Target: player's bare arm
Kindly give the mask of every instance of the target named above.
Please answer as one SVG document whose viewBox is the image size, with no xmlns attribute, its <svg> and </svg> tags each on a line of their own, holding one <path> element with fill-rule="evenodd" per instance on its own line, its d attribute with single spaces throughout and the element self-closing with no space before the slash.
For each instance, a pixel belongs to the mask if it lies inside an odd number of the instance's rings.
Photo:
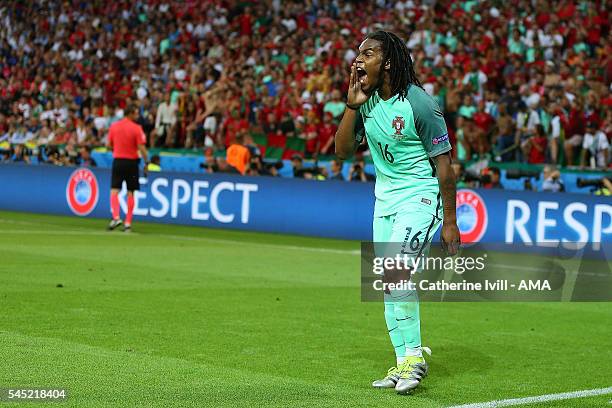
<svg viewBox="0 0 612 408">
<path fill-rule="evenodd" d="M 456 212 L 456 182 L 454 173 L 451 167 L 451 158 L 449 153 L 445 153 L 434 157 L 438 182 L 443 204 L 443 222 L 441 232 L 441 238 L 442 244 L 445 249 L 451 256 L 457 253 L 460 242 L 460 233 L 457 225 Z"/>
<path fill-rule="evenodd" d="M 148 152 L 146 146 L 143 144 L 139 145 L 138 144 L 138 149 L 142 158 L 145 163 L 147 163 L 149 162 L 148 157 Z"/>
<path fill-rule="evenodd" d="M 145 176 L 148 176 L 148 167 L 149 163 L 148 152 L 146 146 L 147 145 L 141 144 L 138 145 L 138 150 L 142 159 L 144 162 L 144 169 L 143 169 Z"/>
</svg>

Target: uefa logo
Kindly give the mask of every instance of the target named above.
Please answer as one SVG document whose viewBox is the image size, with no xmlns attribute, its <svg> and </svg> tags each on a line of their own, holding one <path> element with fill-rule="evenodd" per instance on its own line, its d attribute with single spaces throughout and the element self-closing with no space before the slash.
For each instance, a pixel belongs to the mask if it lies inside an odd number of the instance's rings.
<svg viewBox="0 0 612 408">
<path fill-rule="evenodd" d="M 457 199 L 456 203 L 457 209 L 457 221 L 461 236 L 462 243 L 474 243 L 479 241 L 486 231 L 488 222 L 488 215 L 486 206 L 482 197 L 472 190 L 462 189 L 457 192 Z"/>
<path fill-rule="evenodd" d="M 68 181 L 66 189 L 66 198 L 69 206 L 73 213 L 80 216 L 85 216 L 92 212 L 98 202 L 99 194 L 98 182 L 93 172 L 87 168 L 79 168 L 72 173 Z"/>
</svg>

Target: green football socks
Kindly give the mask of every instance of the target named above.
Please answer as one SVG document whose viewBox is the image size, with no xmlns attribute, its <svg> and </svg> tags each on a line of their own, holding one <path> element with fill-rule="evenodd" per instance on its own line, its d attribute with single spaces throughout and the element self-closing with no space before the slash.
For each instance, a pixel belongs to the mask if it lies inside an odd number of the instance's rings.
<svg viewBox="0 0 612 408">
<path fill-rule="evenodd" d="M 405 353 L 406 349 L 402 334 L 401 334 L 395 314 L 395 303 L 390 300 L 390 295 L 385 294 L 384 311 L 384 315 L 390 339 L 394 349 L 398 366 L 402 364 L 405 360 Z"/>
<path fill-rule="evenodd" d="M 421 345 L 420 320 L 418 296 L 416 290 L 398 290 L 396 291 L 391 291 L 390 298 L 392 303 L 397 327 L 401 335 L 401 339 L 405 346 L 405 356 L 422 357 Z"/>
</svg>

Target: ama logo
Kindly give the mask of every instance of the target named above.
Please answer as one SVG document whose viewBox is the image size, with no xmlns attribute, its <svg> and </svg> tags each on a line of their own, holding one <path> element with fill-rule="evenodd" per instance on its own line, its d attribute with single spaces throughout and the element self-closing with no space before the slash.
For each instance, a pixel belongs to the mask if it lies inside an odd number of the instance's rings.
<svg viewBox="0 0 612 408">
<path fill-rule="evenodd" d="M 99 191 L 98 182 L 93 172 L 87 168 L 79 168 L 73 172 L 69 178 L 66 189 L 66 198 L 69 206 L 73 213 L 80 216 L 86 216 L 94 209 L 98 201 L 99 195 Z"/>
<path fill-rule="evenodd" d="M 471 243 L 478 242 L 482 237 L 486 231 L 488 223 L 488 212 L 484 200 L 474 191 L 466 189 L 462 189 L 457 192 L 457 199 L 456 203 L 457 209 L 457 221 L 461 236 L 462 243 Z"/>
</svg>

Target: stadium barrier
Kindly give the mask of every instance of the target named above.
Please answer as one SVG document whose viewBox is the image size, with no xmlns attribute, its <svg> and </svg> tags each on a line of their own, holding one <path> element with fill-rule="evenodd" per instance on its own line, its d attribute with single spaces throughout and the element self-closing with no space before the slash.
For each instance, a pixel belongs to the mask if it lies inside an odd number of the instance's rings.
<svg viewBox="0 0 612 408">
<path fill-rule="evenodd" d="M 319 181 L 262 177 L 249 177 L 218 174 L 168 173 L 162 172 L 141 179 L 141 189 L 136 195 L 135 219 L 155 222 L 361 240 L 371 240 L 374 183 L 352 183 L 337 181 Z M 612 200 L 608 197 L 566 193 L 555 194 L 482 189 L 478 190 L 459 190 L 458 195 L 458 222 L 465 242 L 548 242 L 569 241 L 592 242 L 612 242 Z M 49 166 L 45 165 L 35 166 L 12 164 L 0 164 L 0 209 L 40 213 L 110 218 L 109 194 L 110 184 L 110 170 Z M 126 207 L 124 191 L 119 198 L 124 212 Z"/>
<path fill-rule="evenodd" d="M 525 190 L 525 184 L 527 180 L 534 190 L 541 191 L 543 180 L 541 172 L 543 166 L 512 162 L 505 163 L 490 163 L 491 166 L 499 167 L 501 171 L 500 181 L 506 190 Z M 186 154 L 184 149 L 170 149 L 166 150 L 150 149 L 150 157 L 154 153 L 160 155 L 160 165 L 165 172 L 174 172 L 203 173 L 201 166 L 205 161 L 202 155 Z M 560 178 L 564 185 L 566 192 L 589 194 L 597 188 L 589 185 L 581 186 L 577 183 L 578 179 L 591 180 L 596 180 L 609 176 L 608 172 L 600 171 L 562 168 Z M 100 168 L 112 168 L 112 153 L 105 151 L 94 151 L 90 154 Z M 326 168 L 331 175 L 332 160 L 328 157 L 323 157 L 316 163 L 312 160 L 305 160 L 303 164 L 304 168 L 312 168 L 316 165 L 321 168 Z M 290 159 L 280 160 L 282 166 L 278 171 L 278 175 L 285 178 L 293 178 L 293 167 Z M 539 177 L 529 176 L 522 176 L 518 178 L 508 177 L 508 169 L 523 170 L 532 173 L 540 173 Z M 342 175 L 348 181 L 352 162 L 344 161 L 341 171 Z M 365 172 L 372 175 L 376 174 L 374 164 L 366 162 L 365 167 Z M 33 165 L 43 164 L 37 155 L 31 155 L 30 160 Z M 277 161 L 267 159 L 266 163 L 271 164 Z"/>
<path fill-rule="evenodd" d="M 514 179 L 507 177 L 507 168 L 517 168 L 533 172 L 541 172 L 541 166 L 512 163 L 491 163 L 491 166 L 501 167 L 501 183 L 507 190 L 525 190 L 524 184 L 527 179 L 537 191 L 541 191 L 543 178 L 541 176 L 537 178 L 533 177 Z M 202 173 L 200 166 L 204 161 L 203 156 L 172 154 L 160 152 L 161 167 L 166 171 Z M 577 171 L 566 169 L 561 169 L 561 179 L 567 192 L 589 194 L 593 187 L 579 187 L 576 182 L 578 178 L 589 179 L 599 179 L 606 176 L 606 172 L 588 171 Z M 108 152 L 99 152 L 93 151 L 92 156 L 100 167 L 110 168 L 112 164 L 112 154 Z M 282 160 L 283 166 L 279 171 L 280 177 L 293 178 L 293 168 L 290 160 Z M 347 161 L 343 163 L 342 174 L 345 179 L 349 178 L 351 163 Z M 331 160 L 319 160 L 317 166 L 326 168 L 331 175 Z M 366 163 L 365 172 L 369 174 L 375 174 L 374 164 Z M 307 159 L 304 163 L 305 168 L 314 167 L 314 162 Z"/>
</svg>

